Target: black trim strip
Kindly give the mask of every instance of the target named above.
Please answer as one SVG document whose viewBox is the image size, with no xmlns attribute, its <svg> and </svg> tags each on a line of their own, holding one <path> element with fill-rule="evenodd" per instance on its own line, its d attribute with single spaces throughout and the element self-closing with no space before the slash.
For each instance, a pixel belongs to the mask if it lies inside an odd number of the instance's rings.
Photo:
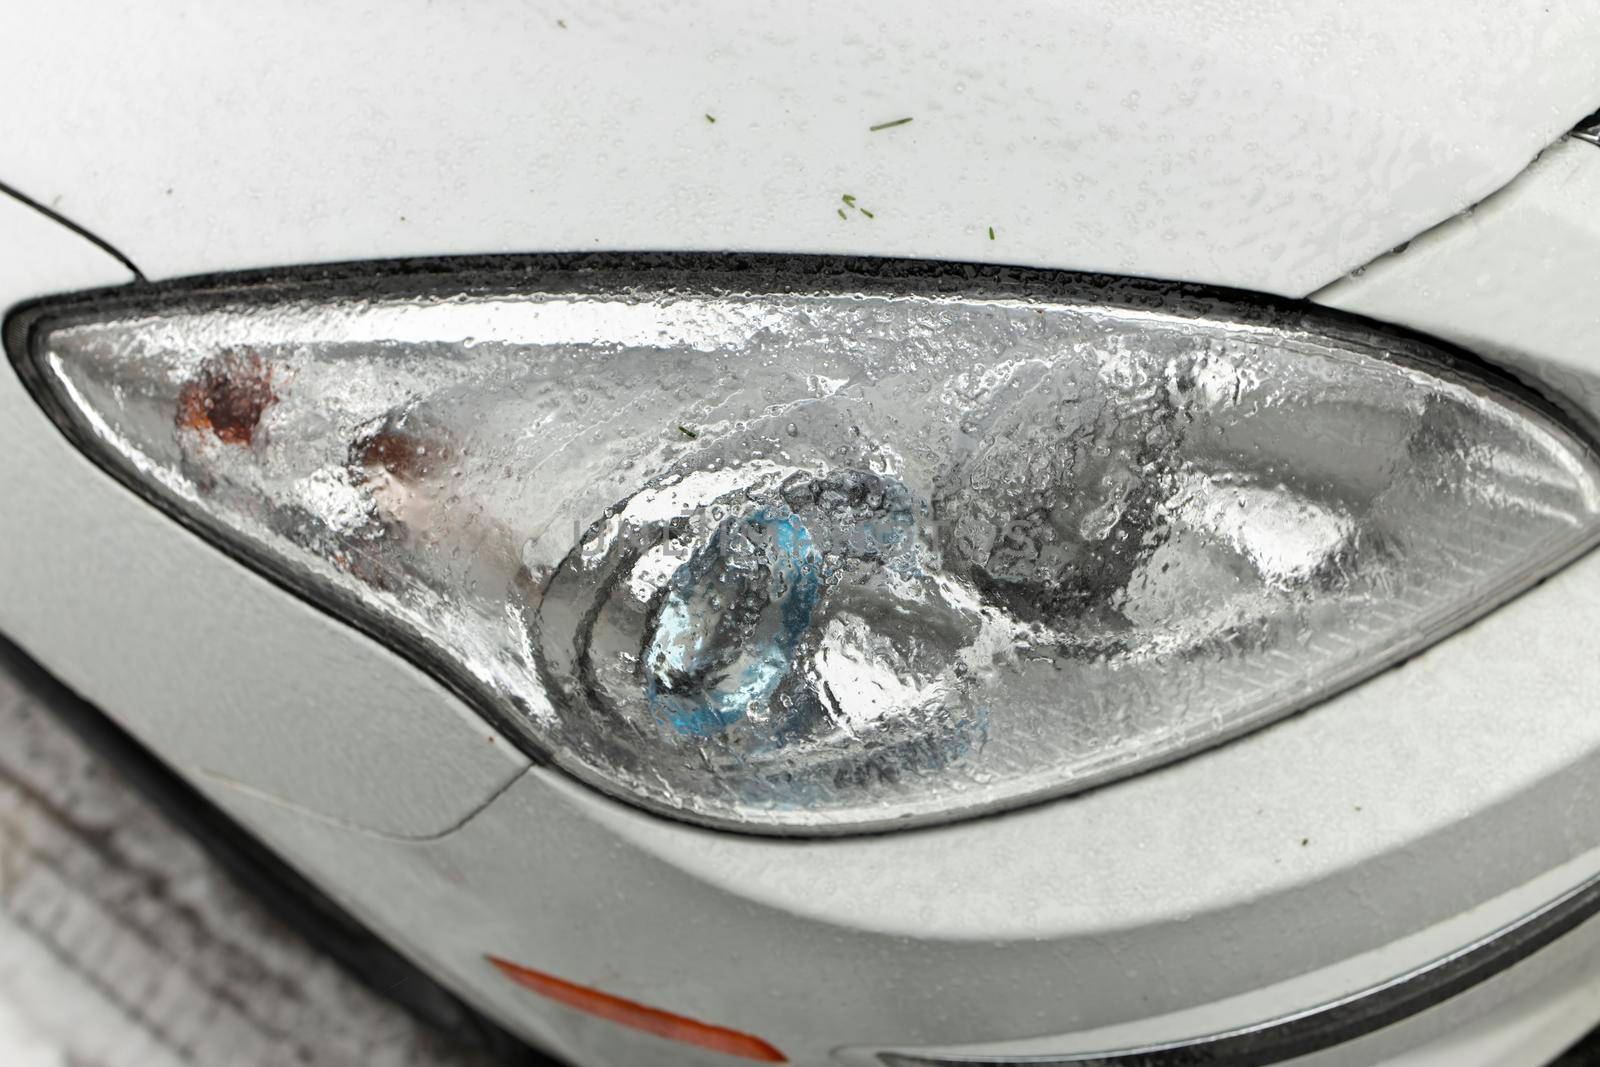
<svg viewBox="0 0 1600 1067">
<path fill-rule="evenodd" d="M 1531 913 L 1457 951 L 1390 980 L 1330 1003 L 1246 1027 L 1189 1040 L 1120 1050 L 1059 1055 L 990 1056 L 881 1052 L 878 1059 L 888 1067 L 1131 1067 L 1262 1067 L 1341 1045 L 1417 1015 L 1492 978 L 1600 914 L 1600 877 L 1599 873 Z"/>
<path fill-rule="evenodd" d="M 145 276 L 131 259 L 110 243 L 76 222 L 4 182 L 0 182 L 0 194 L 5 194 L 79 235 L 117 260 L 131 272 L 138 282 L 146 281 Z"/>
</svg>

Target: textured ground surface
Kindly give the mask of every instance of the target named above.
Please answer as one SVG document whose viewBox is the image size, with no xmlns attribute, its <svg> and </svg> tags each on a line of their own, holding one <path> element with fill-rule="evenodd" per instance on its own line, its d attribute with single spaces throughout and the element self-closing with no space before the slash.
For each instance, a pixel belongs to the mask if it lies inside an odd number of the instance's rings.
<svg viewBox="0 0 1600 1067">
<path fill-rule="evenodd" d="M 8 1067 L 124 1067 L 318 1065 L 485 1067 L 361 988 L 265 913 L 222 874 L 201 851 L 0 674 L 0 1063 Z"/>
</svg>

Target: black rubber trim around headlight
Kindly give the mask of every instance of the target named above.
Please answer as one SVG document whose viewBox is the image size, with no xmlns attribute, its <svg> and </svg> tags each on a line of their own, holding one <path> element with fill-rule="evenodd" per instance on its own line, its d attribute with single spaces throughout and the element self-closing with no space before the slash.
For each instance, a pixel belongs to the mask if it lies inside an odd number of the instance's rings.
<svg viewBox="0 0 1600 1067">
<path fill-rule="evenodd" d="M 884 1051 L 877 1055 L 884 1067 L 1236 1067 L 1262 1067 L 1301 1057 L 1358 1039 L 1426 1011 L 1498 975 L 1600 914 L 1600 875 L 1596 875 L 1529 914 L 1456 951 L 1382 983 L 1325 1004 L 1244 1027 L 1180 1041 L 1090 1052 L 1001 1056 Z"/>
<path fill-rule="evenodd" d="M 208 544 L 305 603 L 379 643 L 440 683 L 537 765 L 569 772 L 521 726 L 517 712 L 485 696 L 481 680 L 412 631 L 376 614 L 345 593 L 310 581 L 261 548 L 228 535 L 159 492 L 79 427 L 66 401 L 53 389 L 34 360 L 41 331 L 75 318 L 98 319 L 113 311 L 222 306 L 246 293 L 259 302 L 331 293 L 392 294 L 430 288 L 461 292 L 524 286 L 568 293 L 615 292 L 619 286 L 647 284 L 671 291 L 727 290 L 760 293 L 824 290 L 869 295 L 908 295 L 1060 300 L 1069 294 L 1112 289 L 1135 306 L 1182 307 L 1196 312 L 1221 307 L 1246 321 L 1285 323 L 1331 336 L 1382 337 L 1390 348 L 1450 369 L 1517 400 L 1561 426 L 1584 448 L 1600 458 L 1600 421 L 1469 351 L 1413 330 L 1299 300 L 1206 285 L 1012 266 L 924 260 L 772 253 L 608 252 L 471 256 L 350 262 L 261 269 L 130 284 L 47 297 L 19 304 L 0 323 L 0 341 L 19 380 L 68 442 L 118 483 Z M 839 828 L 773 828 L 699 819 L 604 789 L 641 812 L 720 831 L 797 840 L 912 832 L 919 828 L 889 823 Z M 1483 603 L 1474 618 L 1525 592 L 1600 543 L 1599 532 L 1538 579 Z M 1061 799 L 1048 794 L 997 809 L 964 811 L 926 825 L 993 816 Z M 1379 667 L 1375 674 L 1398 667 L 1423 648 Z M 1206 751 L 1209 745 L 1169 756 L 1172 763 Z M 1307 708 L 1337 695 L 1336 689 L 1321 694 Z M 572 779 L 597 789 L 587 776 Z"/>
</svg>

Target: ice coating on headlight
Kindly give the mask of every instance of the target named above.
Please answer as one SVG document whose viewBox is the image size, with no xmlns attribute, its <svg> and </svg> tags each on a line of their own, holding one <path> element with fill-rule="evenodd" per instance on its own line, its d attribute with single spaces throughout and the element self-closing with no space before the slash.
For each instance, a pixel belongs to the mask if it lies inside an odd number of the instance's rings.
<svg viewBox="0 0 1600 1067">
<path fill-rule="evenodd" d="M 33 365 L 71 432 L 124 478 L 288 585 L 397 644 L 556 765 L 621 798 L 707 823 L 774 832 L 837 832 L 935 821 L 1069 792 L 1143 769 L 1278 718 L 1419 649 L 1571 558 L 1595 540 L 1600 493 L 1589 448 L 1529 401 L 1423 345 L 1346 324 L 1141 287 L 851 292 L 602 274 L 566 288 L 559 277 L 458 289 L 446 276 L 353 293 L 332 282 L 64 312 L 34 331 Z"/>
</svg>

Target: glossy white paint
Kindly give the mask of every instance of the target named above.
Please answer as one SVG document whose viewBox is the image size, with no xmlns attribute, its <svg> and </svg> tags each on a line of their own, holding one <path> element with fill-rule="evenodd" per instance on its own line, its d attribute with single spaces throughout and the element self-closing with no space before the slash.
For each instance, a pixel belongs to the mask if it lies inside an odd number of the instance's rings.
<svg viewBox="0 0 1600 1067">
<path fill-rule="evenodd" d="M 53 205 L 122 249 L 152 277 L 318 261 L 462 253 L 657 249 L 852 253 L 988 261 L 1183 279 L 1303 295 L 1495 190 L 1599 101 L 1600 10 L 1580 0 L 1207 0 L 1203 2 L 1056 0 L 1000 8 L 957 0 L 753 4 L 737 0 L 631 0 L 246 4 L 177 0 L 59 0 L 0 13 L 0 36 L 16 44 L 0 72 L 0 142 L 10 146 L 0 178 Z M 876 215 L 838 216 L 846 192 Z M 872 133 L 871 125 L 910 116 L 913 123 Z"/>
<path fill-rule="evenodd" d="M 218 553 L 113 481 L 76 451 L 41 412 L 8 365 L 0 370 L 0 629 L 168 759 L 336 818 L 391 834 L 416 836 L 444 832 L 467 816 L 526 766 L 527 760 L 442 687 L 395 656 Z M 0 308 L 46 293 L 129 281 L 126 269 L 86 240 L 0 193 Z"/>
<path fill-rule="evenodd" d="M 1498 926 L 1600 867 L 1600 720 L 1589 713 L 1600 678 L 1600 558 L 1590 557 L 1419 658 L 1311 711 L 1200 757 L 1070 800 L 932 831 L 814 843 L 749 839 L 661 822 L 525 763 L 428 677 L 233 563 L 114 485 L 63 442 L 7 370 L 0 384 L 0 625 L 378 928 L 506 1023 L 594 1064 L 723 1062 L 573 1014 L 510 986 L 483 962 L 485 951 L 772 1040 L 803 1065 L 829 1063 L 836 1047 L 970 1046 L 1059 1051 L 1198 1034 L 1256 1021 L 1385 979 Z M 647 248 L 860 253 L 999 261 L 1199 280 L 1300 295 L 1493 191 L 1596 101 L 1600 19 L 1580 4 L 1508 3 L 1054 3 L 1007 15 L 958 3 L 789 6 L 639 3 L 318 8 L 67 3 L 0 16 L 17 48 L 0 74 L 0 134 L 15 147 L 0 176 L 92 227 L 156 277 L 323 260 L 477 252 Z M 1561 146 L 1489 204 L 1317 298 L 1445 335 L 1590 399 L 1600 184 L 1588 146 Z M 1593 928 L 1433 1013 L 1320 1058 L 1319 1063 L 1500 1063 L 1512 1037 L 1532 1063 L 1596 1015 Z M 122 267 L 78 238 L 0 197 L 0 308 L 41 293 L 126 281 Z M 844 191 L 878 216 L 837 218 Z M 913 124 L 870 134 L 868 124 L 910 114 Z"/>
<path fill-rule="evenodd" d="M 1360 272 L 1312 295 L 1316 302 L 1411 327 L 1451 341 L 1525 377 L 1600 425 L 1600 209 L 1600 146 L 1567 137 L 1546 151 L 1517 181 L 1484 202 L 1413 240 L 1403 251 L 1384 256 Z"/>
</svg>

